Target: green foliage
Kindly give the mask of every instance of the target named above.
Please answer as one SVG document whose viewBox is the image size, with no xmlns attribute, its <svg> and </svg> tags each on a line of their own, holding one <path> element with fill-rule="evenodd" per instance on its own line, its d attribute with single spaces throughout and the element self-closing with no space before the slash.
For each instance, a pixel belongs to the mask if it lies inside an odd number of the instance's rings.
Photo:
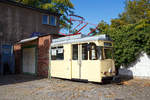
<svg viewBox="0 0 150 100">
<path fill-rule="evenodd" d="M 123 20 L 119 19 L 112 19 L 111 22 L 112 23 L 111 26 L 113 28 L 119 28 L 124 25 L 126 25 L 126 24 Z"/>
<path fill-rule="evenodd" d="M 40 0 L 14 0 L 14 1 L 22 3 L 30 6 L 39 7 L 40 3 Z"/>
<path fill-rule="evenodd" d="M 103 19 L 99 24 L 98 27 L 99 25 L 98 29 L 100 33 L 107 33 L 108 28 L 109 30 L 109 26 L 106 22 L 105 23 Z"/>
<path fill-rule="evenodd" d="M 135 23 L 142 19 L 149 19 L 150 18 L 149 13 L 150 15 L 150 0 L 127 0 L 126 3 L 125 11 L 122 15 L 121 13 L 121 18 L 123 18 L 125 22 L 130 24 L 132 23 Z"/>
<path fill-rule="evenodd" d="M 141 52 L 146 52 L 149 56 L 150 54 L 150 0 L 127 0 L 126 3 L 125 11 L 121 14 L 119 14 L 119 18 L 111 20 L 111 25 L 107 25 L 107 23 L 103 24 L 105 23 L 100 22 L 99 27 L 104 26 L 106 27 L 104 28 L 100 28 L 103 30 L 99 30 L 99 34 L 107 34 L 113 39 L 114 43 L 114 57 L 116 65 L 116 67 L 120 67 L 122 65 L 128 65 L 135 61 Z"/>
<path fill-rule="evenodd" d="M 117 68 L 118 67 L 122 65 L 127 65 L 136 60 L 136 59 L 141 52 L 144 51 L 148 54 L 150 54 L 150 24 L 144 21 L 142 21 L 136 24 L 131 24 L 125 25 L 120 28 L 114 28 L 110 29 L 108 33 L 107 34 L 113 39 L 114 43 L 114 56 Z"/>
</svg>

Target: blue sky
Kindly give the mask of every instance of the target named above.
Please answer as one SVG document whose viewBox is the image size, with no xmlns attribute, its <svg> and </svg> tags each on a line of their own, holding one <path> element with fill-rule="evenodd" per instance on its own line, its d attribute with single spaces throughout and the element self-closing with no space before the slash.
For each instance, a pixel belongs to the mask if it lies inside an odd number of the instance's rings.
<svg viewBox="0 0 150 100">
<path fill-rule="evenodd" d="M 85 18 L 86 20 L 87 21 L 92 23 L 97 24 L 102 20 L 103 20 L 110 24 L 111 19 L 116 18 L 117 18 L 119 13 L 123 12 L 125 5 L 125 0 L 72 0 L 70 1 L 74 4 L 75 10 L 74 10 L 76 14 L 81 16 Z"/>
<path fill-rule="evenodd" d="M 97 24 L 102 20 L 103 20 L 109 24 L 111 23 L 111 19 L 118 18 L 118 14 L 123 12 L 124 10 L 125 4 L 125 0 L 72 0 L 70 1 L 74 4 L 75 10 L 74 9 L 75 14 L 81 16 L 85 18 L 85 22 L 86 21 L 93 24 Z M 95 28 L 95 26 L 89 25 L 88 26 L 84 28 L 81 32 L 83 34 L 88 34 L 90 32 L 89 28 Z M 66 30 L 61 30 L 62 32 L 67 34 Z M 74 27 L 78 24 L 77 21 L 74 25 Z M 81 24 L 81 26 L 76 29 L 79 30 L 82 26 Z"/>
</svg>

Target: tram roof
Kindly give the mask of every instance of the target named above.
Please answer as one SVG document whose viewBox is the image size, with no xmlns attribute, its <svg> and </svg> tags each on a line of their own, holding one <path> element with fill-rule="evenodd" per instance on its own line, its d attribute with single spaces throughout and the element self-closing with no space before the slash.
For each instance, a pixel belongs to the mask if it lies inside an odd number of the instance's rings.
<svg viewBox="0 0 150 100">
<path fill-rule="evenodd" d="M 64 44 L 74 43 L 87 42 L 94 41 L 103 40 L 108 41 L 112 41 L 109 36 L 108 36 L 104 34 L 105 35 L 93 36 L 87 36 L 83 35 L 69 36 L 56 39 L 53 39 L 52 41 L 52 45 L 51 43 L 52 46 Z"/>
</svg>

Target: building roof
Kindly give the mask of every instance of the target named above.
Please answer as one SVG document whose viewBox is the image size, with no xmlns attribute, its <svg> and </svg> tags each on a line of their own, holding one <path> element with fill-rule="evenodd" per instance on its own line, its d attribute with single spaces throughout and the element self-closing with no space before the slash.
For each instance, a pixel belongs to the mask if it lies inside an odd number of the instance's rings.
<svg viewBox="0 0 150 100">
<path fill-rule="evenodd" d="M 36 40 L 40 37 L 48 36 L 49 35 L 54 36 L 63 37 L 63 35 L 53 34 L 43 34 L 45 35 L 41 35 L 32 37 L 18 41 L 17 44 L 24 44 L 22 43 L 30 42 Z"/>
<path fill-rule="evenodd" d="M 11 0 L 0 0 L 0 3 L 3 3 L 11 5 L 20 7 L 33 10 L 43 13 L 49 14 L 53 15 L 60 16 L 61 14 L 55 12 L 51 12 L 51 11 L 38 8 L 27 5 L 21 3 L 15 2 Z"/>
<path fill-rule="evenodd" d="M 36 37 L 28 38 L 29 39 L 24 39 L 18 42 L 20 44 L 32 41 L 38 39 L 37 35 Z"/>
</svg>

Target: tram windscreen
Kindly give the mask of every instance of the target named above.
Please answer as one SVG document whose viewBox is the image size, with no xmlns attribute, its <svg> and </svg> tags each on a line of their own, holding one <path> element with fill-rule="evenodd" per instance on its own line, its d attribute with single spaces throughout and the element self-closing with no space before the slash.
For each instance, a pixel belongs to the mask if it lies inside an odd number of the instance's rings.
<svg viewBox="0 0 150 100">
<path fill-rule="evenodd" d="M 105 54 L 104 59 L 112 59 L 113 57 L 113 52 L 112 48 L 104 48 L 104 56 Z"/>
</svg>

